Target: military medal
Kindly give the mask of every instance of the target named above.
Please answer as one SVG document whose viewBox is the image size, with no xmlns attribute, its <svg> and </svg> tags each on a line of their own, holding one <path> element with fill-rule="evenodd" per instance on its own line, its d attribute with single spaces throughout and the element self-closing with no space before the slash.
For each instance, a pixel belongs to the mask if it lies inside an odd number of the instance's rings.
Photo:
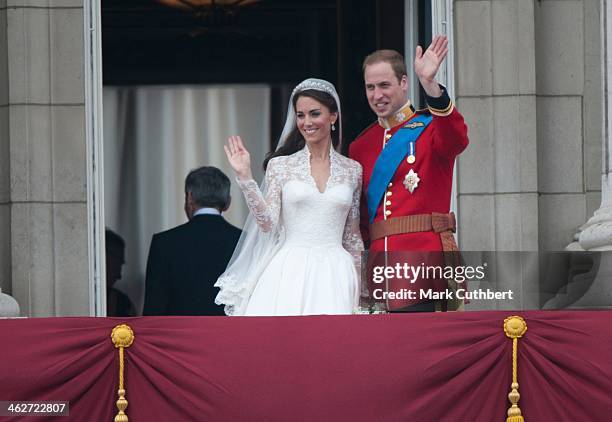
<svg viewBox="0 0 612 422">
<path fill-rule="evenodd" d="M 420 178 L 419 178 L 417 173 L 412 169 L 410 169 L 410 170 L 406 175 L 404 179 L 403 183 L 407 190 L 412 194 L 414 190 L 418 187 L 418 183 L 420 182 Z"/>
<path fill-rule="evenodd" d="M 407 162 L 410 164 L 411 164 L 415 163 L 416 160 L 414 148 L 415 146 L 415 142 L 413 141 L 414 142 L 410 142 L 409 145 L 410 152 L 407 158 Z"/>
</svg>

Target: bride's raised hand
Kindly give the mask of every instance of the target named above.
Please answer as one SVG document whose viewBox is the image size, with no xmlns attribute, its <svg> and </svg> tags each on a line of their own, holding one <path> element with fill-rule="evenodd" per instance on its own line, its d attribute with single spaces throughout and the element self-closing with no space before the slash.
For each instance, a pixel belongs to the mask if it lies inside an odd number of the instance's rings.
<svg viewBox="0 0 612 422">
<path fill-rule="evenodd" d="M 239 179 L 244 180 L 252 179 L 252 176 L 250 162 L 250 155 L 244 146 L 240 136 L 231 136 L 228 140 L 228 144 L 223 146 L 230 164 Z"/>
</svg>

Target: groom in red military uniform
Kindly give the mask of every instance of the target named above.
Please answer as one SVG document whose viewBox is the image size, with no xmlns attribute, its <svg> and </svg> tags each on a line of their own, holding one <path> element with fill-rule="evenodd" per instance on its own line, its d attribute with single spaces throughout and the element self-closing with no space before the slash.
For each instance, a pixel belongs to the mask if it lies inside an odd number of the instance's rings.
<svg viewBox="0 0 612 422">
<path fill-rule="evenodd" d="M 437 252 L 458 251 L 453 234 L 455 230 L 455 218 L 453 212 L 449 214 L 454 160 L 468 145 L 467 129 L 462 116 L 456 109 L 444 87 L 436 82 L 435 77 L 448 51 L 448 42 L 445 36 L 436 36 L 427 50 L 417 47 L 414 65 L 415 72 L 426 95 L 427 109 L 415 111 L 408 98 L 408 83 L 406 67 L 402 55 L 392 50 L 378 50 L 366 57 L 363 66 L 366 94 L 370 106 L 379 119 L 364 130 L 350 145 L 349 155 L 363 166 L 363 180 L 361 216 L 361 229 L 364 240 L 370 242 L 370 252 L 403 251 Z M 433 301 L 417 297 L 387 301 L 388 309 L 398 311 L 432 311 L 436 309 Z M 443 279 L 425 280 L 421 279 L 409 285 L 412 290 L 432 289 L 439 292 L 447 289 L 447 281 Z M 428 258 L 429 265 L 438 259 Z"/>
</svg>

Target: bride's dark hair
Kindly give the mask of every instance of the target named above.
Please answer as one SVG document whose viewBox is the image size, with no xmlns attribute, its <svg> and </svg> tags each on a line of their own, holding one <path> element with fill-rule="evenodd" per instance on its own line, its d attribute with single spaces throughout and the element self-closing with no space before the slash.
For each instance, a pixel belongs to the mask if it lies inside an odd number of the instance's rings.
<svg viewBox="0 0 612 422">
<path fill-rule="evenodd" d="M 269 153 L 266 157 L 263 163 L 264 170 L 266 170 L 269 160 L 275 157 L 290 155 L 302 149 L 305 145 L 305 140 L 296 125 L 288 136 L 283 146 Z M 308 89 L 295 94 L 292 101 L 294 110 L 296 109 L 297 100 L 302 96 L 311 98 L 319 102 L 328 108 L 331 113 L 338 113 L 338 108 L 333 96 L 323 91 Z M 339 130 L 331 131 L 332 144 L 334 148 L 337 148 L 339 143 Z M 341 124 L 338 120 L 337 125 Z"/>
</svg>

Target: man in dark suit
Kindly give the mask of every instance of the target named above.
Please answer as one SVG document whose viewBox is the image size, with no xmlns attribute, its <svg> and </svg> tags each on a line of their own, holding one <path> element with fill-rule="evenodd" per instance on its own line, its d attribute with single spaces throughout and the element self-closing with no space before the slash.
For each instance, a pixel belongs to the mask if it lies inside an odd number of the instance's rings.
<svg viewBox="0 0 612 422">
<path fill-rule="evenodd" d="M 219 289 L 213 286 L 217 279 L 225 270 L 241 234 L 241 230 L 228 223 L 220 214 L 230 206 L 230 182 L 226 175 L 215 167 L 202 167 L 190 172 L 185 181 L 185 212 L 189 220 L 187 223 L 153 236 L 151 243 L 147 265 L 145 300 L 143 315 L 224 315 L 223 307 L 213 303 Z"/>
<path fill-rule="evenodd" d="M 114 287 L 115 283 L 122 278 L 122 268 L 125 263 L 125 241 L 120 235 L 107 228 L 105 232 L 106 260 L 106 287 L 107 309 L 107 316 L 112 317 L 128 317 L 137 315 L 135 309 L 130 299 L 125 293 Z"/>
</svg>

